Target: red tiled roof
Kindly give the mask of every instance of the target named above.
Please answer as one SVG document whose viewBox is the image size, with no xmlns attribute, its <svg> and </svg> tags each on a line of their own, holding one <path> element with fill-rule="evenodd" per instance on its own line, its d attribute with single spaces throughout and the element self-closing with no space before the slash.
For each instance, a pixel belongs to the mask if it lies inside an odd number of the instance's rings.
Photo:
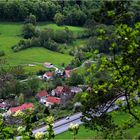
<svg viewBox="0 0 140 140">
<path fill-rule="evenodd" d="M 49 77 L 51 77 L 55 74 L 52 72 L 46 72 L 45 75 Z"/>
<path fill-rule="evenodd" d="M 46 90 L 41 90 L 43 91 L 40 91 L 37 95 L 39 98 L 47 96 L 48 94 Z"/>
<path fill-rule="evenodd" d="M 71 74 L 72 70 L 65 70 L 65 74 L 67 78 L 68 77 L 69 78 Z"/>
<path fill-rule="evenodd" d="M 55 93 L 58 94 L 64 93 L 65 91 L 65 93 L 70 92 L 70 88 L 67 86 L 57 86 L 56 90 L 55 88 Z"/>
<path fill-rule="evenodd" d="M 17 112 L 19 109 L 20 111 L 25 110 L 31 108 L 33 108 L 35 106 L 31 103 L 25 103 L 20 106 L 15 107 L 11 107 L 9 110 L 13 113 Z"/>
<path fill-rule="evenodd" d="M 49 102 L 55 104 L 60 104 L 61 101 L 60 98 L 52 97 L 53 96 L 48 96 L 46 100 L 46 102 Z"/>
<path fill-rule="evenodd" d="M 17 106 L 19 107 L 11 107 L 9 110 L 12 112 L 10 113 L 14 113 L 18 111 L 19 110 L 21 110 L 21 106 Z"/>
</svg>

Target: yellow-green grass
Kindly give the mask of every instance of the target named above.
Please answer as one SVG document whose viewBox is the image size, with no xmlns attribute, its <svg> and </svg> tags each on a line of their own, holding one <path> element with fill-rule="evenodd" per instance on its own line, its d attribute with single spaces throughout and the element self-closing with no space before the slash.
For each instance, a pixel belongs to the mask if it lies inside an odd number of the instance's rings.
<svg viewBox="0 0 140 140">
<path fill-rule="evenodd" d="M 21 30 L 22 24 L 20 23 L 9 23 L 1 22 L 0 25 L 0 50 L 4 50 L 6 54 L 8 54 L 12 53 L 11 46 L 16 44 L 21 38 Z"/>
<path fill-rule="evenodd" d="M 31 73 L 35 74 L 35 73 L 43 70 L 44 71 L 49 70 L 43 66 L 44 65 L 38 64 L 33 66 L 26 65 L 25 64 L 24 69 L 26 73 Z"/>
<path fill-rule="evenodd" d="M 85 127 L 81 125 L 78 133 L 76 137 L 76 140 L 81 139 L 85 140 L 88 139 L 89 140 L 90 138 L 90 140 L 95 137 L 96 133 L 96 132 L 85 128 Z M 61 134 L 56 136 L 54 139 L 65 140 L 73 140 L 73 137 L 72 132 L 68 131 L 65 132 Z"/>
<path fill-rule="evenodd" d="M 6 58 L 8 62 L 10 62 L 11 65 L 26 64 L 30 64 L 34 63 L 33 64 L 37 62 L 42 63 L 46 62 L 50 62 L 56 65 L 61 66 L 62 63 L 68 64 L 72 59 L 72 57 L 68 55 L 64 54 L 62 54 L 48 50 L 44 48 L 36 47 L 38 48 L 30 48 L 23 51 L 21 51 L 17 53 L 12 53 L 6 56 L 5 58 Z"/>
<path fill-rule="evenodd" d="M 47 49 L 36 47 L 38 48 L 31 48 L 15 53 L 12 51 L 11 46 L 12 46 L 18 43 L 22 38 L 21 33 L 23 23 L 22 25 L 22 23 L 0 22 L 0 50 L 4 50 L 5 54 L 7 54 L 3 57 L 7 59 L 8 64 L 12 65 L 27 64 L 31 64 L 35 62 L 43 63 L 46 62 L 50 62 L 60 67 L 62 63 L 69 64 L 70 62 L 73 58 L 72 56 L 65 54 L 63 54 L 47 50 Z M 41 64 L 40 66 L 32 67 L 27 67 L 25 68 L 29 70 L 33 69 L 33 71 L 40 69 L 42 69 L 42 68 Z M 46 23 L 41 23 L 38 25 L 42 28 L 45 28 L 46 24 L 48 26 L 50 25 Z M 56 26 L 57 28 L 57 25 L 50 24 L 51 28 L 55 27 Z M 72 30 L 74 28 L 73 26 Z M 64 28 L 63 26 L 62 28 Z M 77 28 L 76 26 L 75 28 Z"/>
</svg>

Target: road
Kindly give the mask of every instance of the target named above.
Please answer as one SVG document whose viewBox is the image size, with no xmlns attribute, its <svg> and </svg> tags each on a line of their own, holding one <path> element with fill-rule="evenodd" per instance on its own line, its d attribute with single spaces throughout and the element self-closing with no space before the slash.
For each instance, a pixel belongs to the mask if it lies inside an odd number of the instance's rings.
<svg viewBox="0 0 140 140">
<path fill-rule="evenodd" d="M 67 131 L 70 124 L 71 123 L 75 123 L 82 124 L 81 120 L 80 119 L 81 115 L 82 117 L 82 113 L 79 113 L 75 114 L 71 116 L 70 117 L 67 121 L 66 118 L 60 120 L 55 122 L 54 125 L 54 130 L 55 134 L 59 134 L 65 131 Z M 44 127 L 36 129 L 37 130 L 33 130 L 33 134 L 37 133 L 38 132 L 46 132 L 46 126 L 44 126 Z"/>
<path fill-rule="evenodd" d="M 55 122 L 54 124 L 54 128 L 53 129 L 55 133 L 55 135 L 59 134 L 68 130 L 70 124 L 72 123 L 76 124 L 75 123 L 79 124 L 79 125 L 83 123 L 80 118 L 82 115 L 82 113 L 76 113 L 78 114 L 71 115 L 68 120 L 65 118 Z M 33 130 L 33 134 L 37 133 L 38 132 L 46 132 L 46 126 L 43 126 L 43 127 Z M 107 112 L 108 112 L 108 113 L 113 111 L 114 110 L 118 109 L 120 107 L 117 105 L 112 106 L 114 107 L 109 108 Z M 20 140 L 21 138 L 21 136 L 16 137 L 17 140 Z M 124 97 L 120 97 L 119 100 L 124 100 Z M 96 115 L 98 114 L 93 114 L 93 116 L 97 116 L 101 114 Z"/>
<path fill-rule="evenodd" d="M 55 135 L 59 134 L 63 132 L 67 131 L 70 124 L 71 123 L 75 123 L 79 124 L 79 125 L 83 123 L 84 122 L 81 122 L 80 118 L 82 115 L 82 113 L 79 113 L 75 114 L 71 116 L 70 117 L 67 121 L 66 118 L 60 120 L 55 122 L 54 124 L 54 128 L 53 128 Z M 46 132 L 46 126 L 43 126 L 43 127 L 33 130 L 33 134 L 37 133 L 38 132 Z M 20 140 L 21 138 L 21 136 L 16 137 L 17 140 Z"/>
<path fill-rule="evenodd" d="M 68 130 L 68 128 L 70 124 L 71 123 L 75 123 L 79 124 L 79 125 L 83 123 L 80 118 L 82 115 L 82 113 L 79 113 L 75 114 L 71 116 L 70 117 L 67 121 L 66 118 L 60 120 L 55 122 L 54 127 L 54 131 L 56 135 Z M 33 130 L 33 134 L 37 133 L 38 132 L 46 132 L 46 126 L 44 126 L 44 127 L 36 129 L 37 130 Z M 109 109 L 108 112 L 110 112 L 118 108 L 118 107 L 116 104 L 115 106 Z"/>
<path fill-rule="evenodd" d="M 70 116 L 68 120 L 66 120 L 66 118 L 60 120 L 55 122 L 54 127 L 54 131 L 56 135 L 68 130 L 68 128 L 70 124 L 71 123 L 75 123 L 79 124 L 79 125 L 83 123 L 80 118 L 82 115 L 82 113 L 78 113 L 76 114 L 75 114 L 71 116 Z M 44 127 L 36 129 L 37 130 L 33 130 L 33 134 L 37 133 L 38 132 L 46 132 L 46 126 L 44 126 Z M 109 108 L 107 112 L 112 112 L 112 111 L 117 109 L 120 107 L 117 105 L 112 106 L 114 107 Z M 124 97 L 120 97 L 122 98 L 119 98 L 119 100 L 124 100 Z M 97 114 L 94 114 L 94 116 L 97 116 Z"/>
</svg>

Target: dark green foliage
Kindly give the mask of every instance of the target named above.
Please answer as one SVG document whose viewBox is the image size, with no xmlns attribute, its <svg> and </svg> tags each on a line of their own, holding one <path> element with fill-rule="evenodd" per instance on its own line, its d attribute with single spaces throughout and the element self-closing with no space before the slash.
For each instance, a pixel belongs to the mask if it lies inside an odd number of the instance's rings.
<svg viewBox="0 0 140 140">
<path fill-rule="evenodd" d="M 4 56 L 5 54 L 5 52 L 4 51 L 0 51 L 0 57 Z"/>
<path fill-rule="evenodd" d="M 23 72 L 22 68 L 16 67 L 8 67 L 6 68 L 4 67 L 5 61 L 4 64 L 2 60 L 0 60 L 0 85 L 1 85 L 0 88 L 0 98 L 9 98 L 12 94 L 16 95 L 20 95 L 18 94 L 21 93 L 21 86 L 20 82 L 15 78 L 20 75 L 24 75 L 24 70 Z"/>
<path fill-rule="evenodd" d="M 125 23 L 131 25 L 132 25 L 137 21 L 140 19 L 139 8 L 139 2 L 137 1 L 114 1 L 110 0 L 106 1 L 100 1 L 96 0 L 92 1 L 52 1 L 50 0 L 46 1 L 42 0 L 38 1 L 39 0 L 29 1 L 23 1 L 11 0 L 13 1 L 2 2 L 1 0 L 0 5 L 0 20 L 9 21 L 24 21 L 27 17 L 26 23 L 31 23 L 31 19 L 33 24 L 35 24 L 35 18 L 32 16 L 34 15 L 38 21 L 53 21 L 53 20 L 59 25 L 63 25 L 63 24 L 80 26 L 85 24 L 87 20 L 90 21 L 94 20 L 94 21 L 98 23 L 109 24 L 114 24 Z M 91 22 L 87 22 L 91 24 L 93 23 Z"/>
<path fill-rule="evenodd" d="M 14 0 L 10 1 L 4 2 L 2 0 L 0 3 L 0 18 L 1 20 L 16 21 L 24 21 L 25 18 L 31 14 L 29 13 L 31 13 L 36 16 L 39 21 L 53 20 L 54 14 L 55 16 L 56 11 L 60 9 L 60 7 L 57 3 L 57 2 L 50 1 L 46 1 L 46 2 L 41 0 L 41 1 L 36 0 L 34 1 L 21 1 Z"/>
<path fill-rule="evenodd" d="M 57 25 L 63 25 L 64 23 L 64 15 L 60 13 L 56 13 L 54 17 L 54 20 Z"/>
<path fill-rule="evenodd" d="M 13 129 L 10 127 L 4 125 L 4 121 L 2 116 L 0 114 L 0 139 L 10 139 L 14 137 L 14 129 Z"/>
<path fill-rule="evenodd" d="M 71 7 L 64 9 L 64 14 L 66 14 L 65 17 L 65 24 L 71 25 L 80 26 L 84 24 L 87 18 L 86 14 L 80 9 L 78 7 L 78 6 L 73 8 Z"/>
<path fill-rule="evenodd" d="M 24 21 L 25 24 L 30 23 L 34 25 L 36 25 L 36 16 L 31 14 L 25 19 L 25 23 Z"/>
<path fill-rule="evenodd" d="M 53 38 L 56 42 L 61 43 L 71 43 L 73 40 L 73 33 L 67 28 L 64 29 L 66 30 L 59 30 L 54 32 L 54 37 Z"/>
<path fill-rule="evenodd" d="M 42 112 L 48 116 L 50 115 L 50 111 L 49 111 L 48 107 L 45 107 L 44 112 Z"/>
<path fill-rule="evenodd" d="M 106 136 L 115 137 L 115 134 L 122 128 L 117 129 L 117 128 L 112 121 L 111 114 L 108 113 L 108 110 L 115 105 L 117 100 L 121 97 L 125 97 L 125 105 L 120 106 L 120 108 L 127 112 L 131 115 L 128 122 L 122 123 L 121 127 L 125 129 L 129 128 L 129 124 L 139 123 L 140 119 L 139 111 L 135 109 L 139 104 L 139 84 L 140 76 L 139 71 L 140 65 L 139 61 L 140 61 L 139 57 L 140 49 L 139 43 L 140 31 L 140 23 L 136 23 L 133 28 L 125 24 L 117 25 L 113 33 L 111 33 L 109 37 L 105 30 L 99 28 L 99 33 L 96 38 L 101 41 L 103 40 L 108 42 L 110 52 L 110 56 L 102 55 L 96 55 L 97 63 L 91 65 L 90 69 L 86 72 L 88 72 L 87 78 L 87 82 L 92 88 L 91 92 L 87 93 L 83 96 L 84 100 L 82 100 L 83 108 L 83 119 L 86 125 L 87 126 L 93 129 L 97 129 L 97 130 L 101 131 L 105 130 L 104 134 L 104 138 L 108 138 Z M 96 117 L 93 117 L 93 113 L 94 114 L 100 115 Z M 102 127 L 103 129 L 99 128 Z"/>
<path fill-rule="evenodd" d="M 92 55 L 92 52 L 91 54 L 92 50 L 90 53 L 89 50 L 86 48 L 88 47 L 83 47 L 85 48 L 75 50 L 75 53 L 71 55 L 74 55 L 75 56 L 73 60 L 71 61 L 71 65 L 73 65 L 75 67 L 79 67 L 83 64 L 81 63 L 84 63 L 85 60 L 89 59 Z"/>
<path fill-rule="evenodd" d="M 49 39 L 48 41 L 44 42 L 43 47 L 47 48 L 48 49 L 53 51 L 57 51 L 58 50 L 58 46 L 56 42 L 53 40 Z"/>
<path fill-rule="evenodd" d="M 34 35 L 35 37 L 35 26 L 32 25 L 34 24 L 29 23 L 24 25 L 22 30 L 23 34 L 23 36 L 25 39 L 32 38 Z"/>
<path fill-rule="evenodd" d="M 75 72 L 74 71 L 71 75 L 71 76 L 68 80 L 68 85 L 72 86 L 76 86 L 82 84 L 84 84 L 84 77 L 81 75 Z"/>
<path fill-rule="evenodd" d="M 30 41 L 31 48 L 32 47 L 37 47 L 41 46 L 41 44 L 39 38 L 33 37 Z"/>
<path fill-rule="evenodd" d="M 106 53 L 106 54 L 110 53 L 110 50 L 109 49 L 111 45 L 111 39 L 110 42 L 106 39 L 109 38 L 110 38 L 111 35 L 113 35 L 115 28 L 113 25 L 108 26 L 104 24 L 98 24 L 100 25 L 95 25 L 97 26 L 93 27 L 92 32 L 90 32 L 91 36 L 89 39 L 86 49 L 90 51 L 97 49 L 98 49 L 100 53 Z M 106 38 L 103 36 L 106 35 Z M 113 39 L 112 40 L 113 42 Z"/>
<path fill-rule="evenodd" d="M 26 40 L 20 40 L 20 41 L 17 45 L 13 46 L 12 47 L 13 51 L 16 52 L 20 51 L 21 50 L 26 49 L 31 47 L 31 43 L 30 39 Z"/>
<path fill-rule="evenodd" d="M 42 30 L 40 34 L 39 38 L 41 45 L 42 46 L 43 46 L 45 42 L 46 42 L 54 36 L 54 31 L 51 29 L 47 28 L 43 30 Z"/>
<path fill-rule="evenodd" d="M 95 13 L 96 9 L 99 9 L 100 7 L 101 2 L 97 1 L 88 1 L 90 2 L 84 1 L 63 1 L 65 2 L 53 1 L 50 0 L 46 1 L 42 0 L 38 1 L 39 0 L 29 1 L 20 1 L 14 0 L 10 1 L 0 2 L 0 20 L 9 21 L 24 21 L 26 17 L 26 22 L 31 24 L 30 20 L 31 19 L 35 20 L 34 19 L 33 16 L 30 16 L 29 15 L 34 15 L 38 21 L 53 21 L 53 20 L 59 25 L 66 24 L 70 25 L 74 25 L 78 26 L 80 25 L 84 25 L 84 24 L 88 18 L 91 18 L 94 14 L 92 13 Z M 32 22 L 34 25 L 35 23 L 36 22 Z M 28 17 L 28 15 L 30 18 L 27 18 Z"/>
</svg>

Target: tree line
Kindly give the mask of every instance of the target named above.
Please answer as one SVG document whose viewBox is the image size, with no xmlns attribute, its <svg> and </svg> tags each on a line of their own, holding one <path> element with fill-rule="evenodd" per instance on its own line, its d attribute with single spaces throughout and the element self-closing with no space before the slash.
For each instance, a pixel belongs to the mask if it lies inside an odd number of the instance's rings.
<svg viewBox="0 0 140 140">
<path fill-rule="evenodd" d="M 11 0 L 7 1 L 1 1 L 0 4 L 0 20 L 3 21 L 24 21 L 25 18 L 31 14 L 35 15 L 38 21 L 54 21 L 59 25 L 64 25 L 62 24 L 81 26 L 85 24 L 88 25 L 97 23 L 110 24 L 115 24 L 121 22 L 129 24 L 134 24 L 134 22 L 139 21 L 140 17 L 139 8 L 140 10 L 139 1 L 126 1 L 128 2 L 122 1 L 117 2 L 115 1 L 110 3 L 110 1 L 100 1 L 96 0 L 94 1 L 74 0 L 68 1 L 62 0 L 58 1 L 44 0 L 28 0 L 24 1 L 20 0 L 15 0 L 9 1 Z"/>
<path fill-rule="evenodd" d="M 0 4 L 0 20 L 3 21 L 24 21 L 24 20 L 28 15 L 32 14 L 36 16 L 38 21 L 55 21 L 57 24 L 62 25 L 62 24 L 75 25 L 80 26 L 78 25 L 83 25 L 88 18 L 91 17 L 91 13 L 87 11 L 90 9 L 88 8 L 92 9 L 92 5 L 97 5 L 98 1 L 96 2 L 91 2 L 91 4 L 85 1 L 80 0 L 78 1 L 73 0 L 71 1 L 65 1 L 63 0 L 59 1 L 43 0 L 37 1 L 39 0 L 28 0 L 24 1 L 20 0 L 14 0 L 10 1 L 1 1 Z"/>
</svg>

